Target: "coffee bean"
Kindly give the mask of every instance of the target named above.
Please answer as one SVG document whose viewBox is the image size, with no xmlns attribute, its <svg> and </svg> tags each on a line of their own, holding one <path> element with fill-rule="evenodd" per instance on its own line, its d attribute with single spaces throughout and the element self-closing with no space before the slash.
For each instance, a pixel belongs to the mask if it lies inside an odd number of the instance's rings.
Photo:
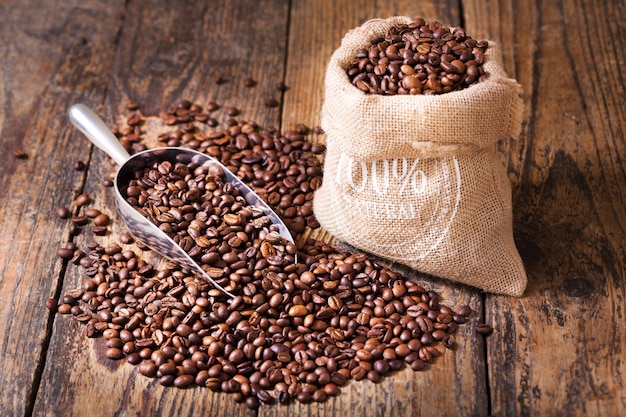
<svg viewBox="0 0 626 417">
<path fill-rule="evenodd" d="M 76 206 L 80 207 L 89 203 L 90 202 L 90 198 L 88 194 L 83 193 L 83 194 L 78 195 L 75 200 L 75 202 Z"/>
<path fill-rule="evenodd" d="M 72 223 L 78 226 L 80 226 L 84 225 L 88 223 L 88 218 L 85 216 L 75 216 L 71 218 Z"/>
<path fill-rule="evenodd" d="M 272 97 L 269 97 L 264 100 L 264 105 L 267 107 L 274 108 L 272 107 L 277 107 L 279 104 L 278 100 Z"/>
<path fill-rule="evenodd" d="M 456 342 L 453 336 L 447 335 L 449 336 L 445 336 L 442 340 L 443 344 L 446 348 L 453 350 L 456 346 Z"/>
<path fill-rule="evenodd" d="M 178 388 L 186 388 L 195 384 L 195 376 L 190 374 L 183 374 L 176 377 L 173 382 L 173 385 Z"/>
<path fill-rule="evenodd" d="M 109 328 L 108 328 L 102 332 L 102 335 L 104 339 L 109 340 L 118 337 L 119 333 L 117 330 Z M 106 318 L 109 316 L 103 316 Z M 106 321 L 108 320 L 104 320 L 102 321 Z"/>
<path fill-rule="evenodd" d="M 101 213 L 102 214 L 97 214 L 93 220 L 94 225 L 99 226 L 106 226 L 110 223 L 110 219 L 108 215 Z"/>
<path fill-rule="evenodd" d="M 58 306 L 57 302 L 54 298 L 50 297 L 51 298 L 47 298 L 45 304 L 46 304 L 46 308 L 53 313 L 57 311 Z"/>
<path fill-rule="evenodd" d="M 464 315 L 456 314 L 452 316 L 453 320 L 456 324 L 462 324 L 466 322 L 467 321 L 467 317 Z"/>
<path fill-rule="evenodd" d="M 155 377 L 157 374 L 158 367 L 156 365 L 152 360 L 145 360 L 139 364 L 138 369 L 141 374 L 150 377 Z"/>
<path fill-rule="evenodd" d="M 75 250 L 63 247 L 57 250 L 57 254 L 60 258 L 65 259 L 69 259 L 73 257 L 74 251 Z"/>
<path fill-rule="evenodd" d="M 425 369 L 426 368 L 426 364 L 423 360 L 419 359 L 417 359 L 410 363 L 410 368 L 414 371 L 421 371 Z"/>
<path fill-rule="evenodd" d="M 60 219 L 67 219 L 69 218 L 71 214 L 68 208 L 64 206 L 61 206 L 57 207 L 55 212 L 57 217 Z"/>
<path fill-rule="evenodd" d="M 97 217 L 97 216 L 101 214 L 100 210 L 93 208 L 90 207 L 90 208 L 85 209 L 84 212 L 85 216 L 92 219 Z"/>
<path fill-rule="evenodd" d="M 432 337 L 436 340 L 440 341 L 444 339 L 448 335 L 446 331 L 438 329 L 432 332 Z"/>
<path fill-rule="evenodd" d="M 493 329 L 490 325 L 483 323 L 476 325 L 476 332 L 481 335 L 484 336 L 488 336 L 492 334 L 493 333 Z"/>
<path fill-rule="evenodd" d="M 472 312 L 470 307 L 466 305 L 463 305 L 458 309 L 457 314 L 463 316 L 469 316 L 471 313 Z"/>
<path fill-rule="evenodd" d="M 355 380 L 359 381 L 363 379 L 367 376 L 367 370 L 363 367 L 359 365 L 352 369 L 350 375 Z"/>
<path fill-rule="evenodd" d="M 245 403 L 246 407 L 252 410 L 256 410 L 258 409 L 260 405 L 259 400 L 256 396 L 250 396 L 245 399 Z"/>
<path fill-rule="evenodd" d="M 92 232 L 96 235 L 101 236 L 105 235 L 107 231 L 108 230 L 106 226 L 93 226 L 92 228 Z"/>
<path fill-rule="evenodd" d="M 134 239 L 130 233 L 124 232 L 120 235 L 120 240 L 122 243 L 129 244 L 134 242 Z"/>
<path fill-rule="evenodd" d="M 231 106 L 226 108 L 226 113 L 230 116 L 235 116 L 239 115 L 240 111 L 237 107 Z"/>
<path fill-rule="evenodd" d="M 118 360 L 125 356 L 121 349 L 113 347 L 112 348 L 108 348 L 105 352 L 105 356 L 110 359 L 117 360 Z"/>
<path fill-rule="evenodd" d="M 65 303 L 58 305 L 57 311 L 61 314 L 70 314 L 72 306 L 69 304 Z"/>
<path fill-rule="evenodd" d="M 12 150 L 12 154 L 14 158 L 19 159 L 26 159 L 28 158 L 28 154 L 22 149 L 18 148 Z"/>
<path fill-rule="evenodd" d="M 374 370 L 369 370 L 371 371 L 368 371 L 366 376 L 368 380 L 374 383 L 377 383 L 381 381 L 381 376 L 378 372 Z"/>
<path fill-rule="evenodd" d="M 328 398 L 328 394 L 322 389 L 316 389 L 312 396 L 312 400 L 315 402 L 323 402 L 327 400 Z"/>
</svg>

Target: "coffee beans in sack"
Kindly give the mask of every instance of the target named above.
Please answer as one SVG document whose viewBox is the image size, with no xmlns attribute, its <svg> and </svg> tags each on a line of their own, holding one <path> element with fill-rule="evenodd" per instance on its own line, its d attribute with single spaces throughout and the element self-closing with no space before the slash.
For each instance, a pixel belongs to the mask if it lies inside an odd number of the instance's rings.
<svg viewBox="0 0 626 417">
<path fill-rule="evenodd" d="M 520 85 L 504 72 L 498 45 L 490 41 L 475 41 L 462 30 L 406 17 L 393 17 L 388 19 L 373 19 L 348 32 L 331 58 L 327 68 L 321 125 L 327 136 L 327 151 L 322 185 L 314 197 L 314 211 L 319 223 L 339 240 L 365 251 L 425 273 L 474 286 L 488 292 L 521 296 L 527 284 L 526 273 L 513 239 L 511 187 L 504 168 L 495 151 L 495 142 L 518 136 L 521 129 L 523 106 Z"/>
</svg>

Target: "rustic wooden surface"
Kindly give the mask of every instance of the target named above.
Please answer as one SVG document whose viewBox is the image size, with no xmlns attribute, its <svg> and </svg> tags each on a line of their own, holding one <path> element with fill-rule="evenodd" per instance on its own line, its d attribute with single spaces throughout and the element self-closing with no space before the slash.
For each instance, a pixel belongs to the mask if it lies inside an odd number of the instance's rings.
<svg viewBox="0 0 626 417">
<path fill-rule="evenodd" d="M 626 285 L 624 281 L 626 250 L 626 178 L 624 166 L 626 118 L 626 4 L 616 0 L 508 1 L 502 0 L 352 1 L 283 0 L 183 2 L 147 1 L 4 1 L 0 2 L 0 214 L 0 416 L 227 415 L 509 416 L 520 415 L 614 416 L 626 414 Z M 140 375 L 132 365 L 105 359 L 102 342 L 84 337 L 81 326 L 69 317 L 49 313 L 44 300 L 80 285 L 79 269 L 66 266 L 56 255 L 57 247 L 70 239 L 67 221 L 56 219 L 54 207 L 71 204 L 77 193 L 89 192 L 96 206 L 114 217 L 112 192 L 100 184 L 113 168 L 102 152 L 93 149 L 69 123 L 66 116 L 69 105 L 82 101 L 97 110 L 110 125 L 116 124 L 130 99 L 140 103 L 145 114 L 154 114 L 181 97 L 204 104 L 212 100 L 241 108 L 243 118 L 288 129 L 298 123 L 317 126 L 322 99 L 325 63 L 345 32 L 367 19 L 394 15 L 420 16 L 464 27 L 475 38 L 492 38 L 501 44 L 507 71 L 524 87 L 525 117 L 521 137 L 500 144 L 500 155 L 512 181 L 516 240 L 529 274 L 529 287 L 522 299 L 486 294 L 467 287 L 433 279 L 424 282 L 452 306 L 468 304 L 476 311 L 470 322 L 459 329 L 458 348 L 440 357 L 426 373 L 401 372 L 378 384 L 354 382 L 325 404 L 264 406 L 254 413 L 225 395 L 198 388 L 182 390 L 164 387 Z M 475 334 L 475 324 L 485 321 L 496 329 L 486 340 Z M 282 106 L 270 109 L 262 105 L 267 96 L 279 97 Z M 258 86 L 248 90 L 241 84 L 246 75 L 258 79 Z M 274 87 L 281 80 L 290 88 L 281 97 Z M 14 158 L 11 151 L 25 149 L 27 159 Z M 76 160 L 87 163 L 87 171 L 71 168 Z M 228 80 L 219 86 L 212 81 L 217 73 Z M 116 223 L 111 238 L 122 230 Z"/>
</svg>

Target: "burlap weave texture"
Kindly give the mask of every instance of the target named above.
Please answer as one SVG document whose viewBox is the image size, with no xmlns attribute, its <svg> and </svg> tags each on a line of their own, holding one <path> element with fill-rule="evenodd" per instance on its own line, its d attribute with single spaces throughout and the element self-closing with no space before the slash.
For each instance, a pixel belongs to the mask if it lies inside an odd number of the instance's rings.
<svg viewBox="0 0 626 417">
<path fill-rule="evenodd" d="M 522 119 L 521 86 L 504 72 L 497 44 L 490 42 L 485 55 L 484 69 L 489 76 L 486 80 L 462 90 L 434 96 L 386 96 L 365 94 L 352 85 L 345 70 L 358 50 L 368 47 L 371 39 L 383 35 L 391 26 L 412 21 L 407 17 L 395 17 L 388 19 L 374 19 L 347 33 L 340 46 L 333 54 L 327 68 L 321 126 L 328 135 L 323 184 L 314 197 L 314 211 L 321 225 L 338 239 L 360 249 L 426 273 L 471 285 L 489 292 L 521 296 L 526 286 L 526 273 L 513 239 L 511 189 L 506 173 L 494 150 L 496 141 L 519 135 Z"/>
</svg>

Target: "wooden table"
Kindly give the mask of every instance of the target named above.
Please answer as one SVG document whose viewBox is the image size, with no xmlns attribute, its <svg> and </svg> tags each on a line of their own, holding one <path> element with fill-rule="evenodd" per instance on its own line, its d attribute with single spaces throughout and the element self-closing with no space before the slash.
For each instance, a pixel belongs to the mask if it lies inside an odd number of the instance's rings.
<svg viewBox="0 0 626 417">
<path fill-rule="evenodd" d="M 3 157 L 0 173 L 0 416 L 254 415 L 501 416 L 523 415 L 614 416 L 626 414 L 626 208 L 625 129 L 626 5 L 621 1 L 563 0 L 559 1 L 445 0 L 350 1 L 284 0 L 179 2 L 154 1 L 5 1 L 0 2 L 0 150 Z M 461 25 L 475 38 L 489 38 L 501 43 L 507 72 L 524 86 L 525 118 L 520 138 L 499 144 L 499 153 L 512 181 L 515 237 L 529 276 L 528 289 L 522 298 L 485 294 L 475 289 L 432 278 L 426 282 L 450 306 L 469 304 L 475 311 L 469 323 L 459 328 L 457 350 L 447 351 L 425 372 L 402 371 L 378 384 L 354 381 L 326 403 L 262 406 L 256 413 L 226 396 L 201 388 L 184 389 L 166 388 L 138 373 L 135 366 L 105 359 L 100 341 L 86 338 L 76 320 L 46 310 L 45 301 L 79 285 L 81 272 L 56 256 L 57 247 L 70 240 L 69 223 L 54 216 L 56 206 L 70 206 L 78 193 L 90 193 L 95 205 L 115 218 L 113 194 L 100 183 L 114 169 L 102 151 L 93 148 L 67 121 L 68 106 L 81 101 L 97 110 L 111 126 L 122 121 L 129 101 L 140 103 L 143 114 L 155 114 L 182 97 L 204 105 L 210 101 L 243 109 L 240 117 L 285 129 L 301 123 L 318 126 L 326 62 L 346 31 L 373 17 L 418 16 L 452 25 Z M 476 335 L 475 326 L 483 321 L 493 326 L 494 334 L 486 339 Z M 263 106 L 265 97 L 280 98 L 278 108 Z M 248 75 L 259 81 L 251 90 L 242 85 Z M 276 82 L 283 82 L 290 88 L 282 95 L 276 92 Z M 107 241 L 123 228 L 116 222 Z M 87 170 L 73 169 L 77 160 L 86 164 Z M 221 75 L 227 82 L 216 85 L 214 76 Z M 26 159 L 12 153 L 23 149 Z"/>
</svg>

